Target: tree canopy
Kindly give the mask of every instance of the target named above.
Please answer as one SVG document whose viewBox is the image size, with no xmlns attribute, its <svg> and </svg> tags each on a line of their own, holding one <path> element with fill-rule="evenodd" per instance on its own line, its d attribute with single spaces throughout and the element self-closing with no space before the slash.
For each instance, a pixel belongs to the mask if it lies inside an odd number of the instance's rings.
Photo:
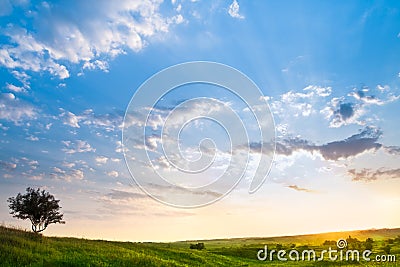
<svg viewBox="0 0 400 267">
<path fill-rule="evenodd" d="M 36 233 L 42 232 L 46 229 L 49 224 L 57 223 L 64 224 L 63 218 L 63 214 L 58 211 L 62 208 L 58 205 L 60 200 L 56 200 L 54 196 L 44 190 L 41 191 L 40 188 L 36 189 L 28 187 L 25 194 L 18 193 L 16 197 L 11 197 L 7 200 L 9 203 L 10 213 L 13 217 L 24 220 L 29 219 L 32 224 L 32 230 Z"/>
</svg>

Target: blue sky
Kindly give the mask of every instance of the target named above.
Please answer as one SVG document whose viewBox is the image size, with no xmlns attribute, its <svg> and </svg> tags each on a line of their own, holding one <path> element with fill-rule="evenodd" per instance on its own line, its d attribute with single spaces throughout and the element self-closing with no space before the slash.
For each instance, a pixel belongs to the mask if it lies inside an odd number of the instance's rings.
<svg viewBox="0 0 400 267">
<path fill-rule="evenodd" d="M 9 216 L 6 199 L 29 186 L 46 188 L 61 200 L 67 225 L 50 226 L 47 234 L 125 240 L 176 240 L 198 238 L 280 235 L 367 228 L 399 227 L 398 217 L 400 172 L 399 112 L 400 102 L 400 2 L 392 1 L 199 1 L 51 1 L 0 0 L 0 222 L 27 227 L 27 222 L 18 222 Z M 248 194 L 249 179 L 245 177 L 229 195 L 212 205 L 195 209 L 180 209 L 164 205 L 145 195 L 133 181 L 124 160 L 121 139 L 123 116 L 131 98 L 140 85 L 157 72 L 176 64 L 197 60 L 218 62 L 234 67 L 245 74 L 257 84 L 268 102 L 275 121 L 277 146 L 271 172 L 263 186 L 254 194 Z M 173 92 L 161 103 L 161 115 L 183 101 L 193 97 L 206 96 L 229 103 L 236 109 L 243 107 L 220 89 L 191 87 Z M 197 138 L 187 140 L 188 155 L 197 155 L 191 149 L 202 134 L 213 135 L 220 150 L 226 149 L 223 133 L 215 127 L 208 131 L 206 121 Z M 157 144 L 157 140 L 148 138 L 149 144 Z M 221 168 L 226 164 L 221 153 Z M 243 121 L 251 125 L 251 121 L 244 117 Z"/>
</svg>

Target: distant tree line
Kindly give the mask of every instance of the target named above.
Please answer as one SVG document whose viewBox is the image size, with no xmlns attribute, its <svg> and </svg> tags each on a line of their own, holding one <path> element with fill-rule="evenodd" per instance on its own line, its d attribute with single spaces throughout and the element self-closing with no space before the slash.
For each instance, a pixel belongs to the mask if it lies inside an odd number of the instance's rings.
<svg viewBox="0 0 400 267">
<path fill-rule="evenodd" d="M 360 250 L 362 249 L 369 250 L 373 250 L 373 248 L 379 248 L 384 252 L 387 254 L 390 254 L 395 243 L 399 243 L 400 245 L 400 236 L 395 237 L 397 238 L 392 238 L 385 240 L 380 241 L 376 241 L 371 238 L 367 238 L 365 241 L 361 241 L 356 238 L 352 238 L 350 235 L 346 240 L 347 244 L 346 249 L 356 249 Z M 326 240 L 323 242 L 323 246 L 332 246 L 330 247 L 336 246 L 336 241 L 330 240 Z"/>
</svg>

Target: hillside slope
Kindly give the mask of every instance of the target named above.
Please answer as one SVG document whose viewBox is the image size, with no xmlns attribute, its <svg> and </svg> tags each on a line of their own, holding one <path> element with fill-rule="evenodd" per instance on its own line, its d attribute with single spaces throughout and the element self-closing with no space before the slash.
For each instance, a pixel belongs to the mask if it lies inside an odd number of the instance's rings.
<svg viewBox="0 0 400 267">
<path fill-rule="evenodd" d="M 169 243 L 144 243 L 118 242 L 72 238 L 46 237 L 29 232 L 0 226 L 0 266 L 254 266 L 258 265 L 277 266 L 324 266 L 328 265 L 334 266 L 360 266 L 360 264 L 348 262 L 330 262 L 326 261 L 316 262 L 288 262 L 270 261 L 264 262 L 258 261 L 256 257 L 257 251 L 266 244 L 273 247 L 278 245 L 288 249 L 285 244 L 293 244 L 300 249 L 302 245 L 307 244 L 310 248 L 314 243 L 317 248 L 323 238 L 334 239 L 338 236 L 351 235 L 361 240 L 370 237 L 376 240 L 376 249 L 380 250 L 389 238 L 393 239 L 392 250 L 400 259 L 400 244 L 400 229 L 388 229 L 365 231 L 359 231 L 287 237 L 227 239 L 200 241 L 189 241 Z M 204 242 L 206 249 L 202 250 L 189 249 L 189 245 L 196 242 Z M 371 263 L 366 266 L 396 266 L 396 263 L 382 263 L 375 265 Z"/>
</svg>

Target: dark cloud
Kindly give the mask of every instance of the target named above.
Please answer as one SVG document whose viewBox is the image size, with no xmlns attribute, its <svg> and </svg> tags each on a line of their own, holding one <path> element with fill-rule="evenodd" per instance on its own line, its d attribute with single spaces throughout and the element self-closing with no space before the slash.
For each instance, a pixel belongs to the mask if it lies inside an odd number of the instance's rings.
<svg viewBox="0 0 400 267">
<path fill-rule="evenodd" d="M 316 146 L 317 149 L 325 159 L 333 160 L 337 160 L 341 158 L 346 158 L 360 154 L 366 151 L 371 149 L 376 150 L 383 146 L 377 142 L 383 133 L 378 129 L 368 127 L 358 134 L 356 134 L 344 140 L 331 142 L 321 146 Z"/>
<path fill-rule="evenodd" d="M 360 98 L 366 97 L 365 96 L 365 92 L 361 90 L 357 90 L 359 91 L 355 92 L 355 95 Z"/>
<path fill-rule="evenodd" d="M 277 142 L 276 145 L 276 153 L 288 156 L 292 154 L 294 151 L 299 150 L 310 150 L 310 149 L 313 145 L 308 141 L 303 139 L 297 138 L 294 138 L 290 139 L 286 139 L 282 142 Z"/>
<path fill-rule="evenodd" d="M 342 121 L 346 121 L 347 120 L 353 116 L 355 112 L 354 111 L 354 105 L 351 103 L 341 103 L 338 108 L 338 109 L 334 111 L 334 115 Z"/>
<path fill-rule="evenodd" d="M 245 150 L 249 149 L 251 153 L 260 153 L 262 152 L 267 154 L 272 152 L 274 148 L 274 143 L 272 142 L 264 142 L 266 143 L 258 142 L 251 142 L 247 145 L 248 144 L 242 145 L 237 147 L 237 149 L 241 149 Z"/>
<path fill-rule="evenodd" d="M 374 181 L 382 179 L 396 179 L 400 178 L 400 168 L 396 169 L 389 169 L 381 168 L 377 170 L 367 169 L 369 168 L 364 168 L 358 171 L 355 169 L 349 169 L 348 174 L 352 177 L 352 181 L 365 181 L 367 182 Z"/>
<path fill-rule="evenodd" d="M 335 160 L 348 158 L 362 153 L 368 150 L 376 150 L 382 147 L 382 145 L 376 141 L 381 137 L 382 133 L 379 129 L 368 127 L 361 132 L 343 140 L 328 143 L 321 145 L 316 145 L 306 140 L 297 138 L 290 139 L 286 139 L 276 144 L 276 153 L 289 156 L 295 151 L 302 150 L 320 153 L 325 160 Z"/>
</svg>

